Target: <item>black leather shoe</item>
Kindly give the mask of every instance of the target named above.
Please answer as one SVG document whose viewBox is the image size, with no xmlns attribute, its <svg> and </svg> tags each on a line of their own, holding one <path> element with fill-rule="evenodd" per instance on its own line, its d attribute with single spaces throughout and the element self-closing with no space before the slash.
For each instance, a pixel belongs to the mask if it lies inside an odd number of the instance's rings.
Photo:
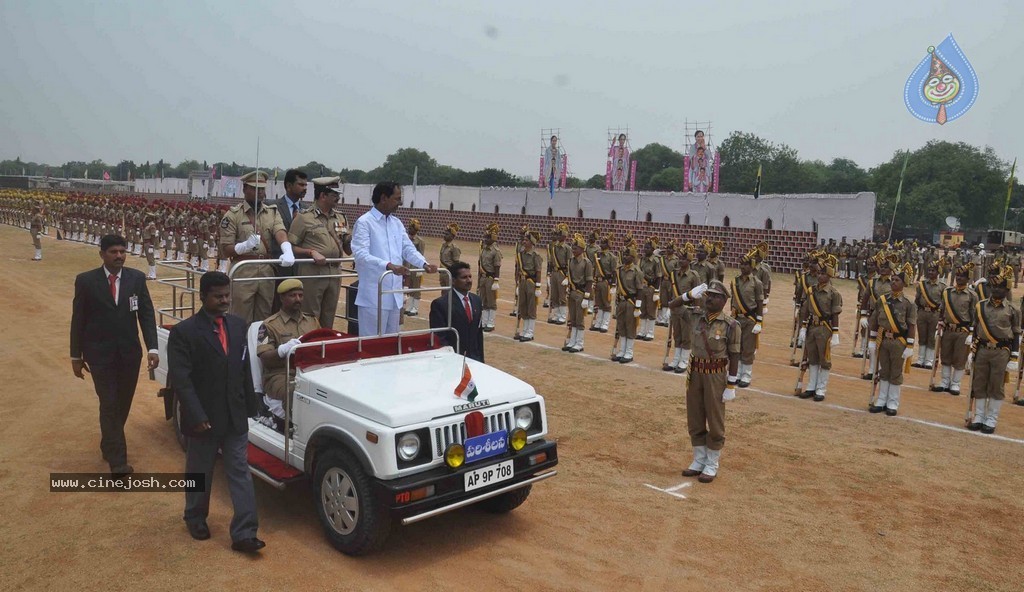
<svg viewBox="0 0 1024 592">
<path fill-rule="evenodd" d="M 826 396 L 822 395 L 815 394 L 812 399 L 816 402 L 820 402 L 824 400 Z"/>
<path fill-rule="evenodd" d="M 633 362 L 633 358 L 632 357 L 628 358 L 625 358 L 625 357 L 618 360 L 619 363 L 624 364 L 632 363 Z"/>
<path fill-rule="evenodd" d="M 481 329 L 485 332 L 493 332 L 495 328 L 491 327 L 484 327 Z"/>
<path fill-rule="evenodd" d="M 516 317 L 517 315 L 517 311 L 513 311 L 509 313 L 509 316 Z"/>
<path fill-rule="evenodd" d="M 864 380 L 870 380 L 873 378 L 873 374 L 871 373 L 866 373 L 868 374 L 863 374 L 861 378 Z"/>
<path fill-rule="evenodd" d="M 939 386 L 934 386 L 930 387 L 930 392 L 946 392 L 947 389 L 943 387 Z"/>
<path fill-rule="evenodd" d="M 589 331 L 597 332 L 601 330 L 598 327 L 592 326 L 589 329 Z"/>
<path fill-rule="evenodd" d="M 1014 405 L 1023 406 L 1024 406 L 1024 398 L 1020 399 L 1019 399 L 1013 403 Z"/>
<path fill-rule="evenodd" d="M 520 341 L 521 339 L 521 334 L 515 334 L 512 338 L 516 341 Z"/>
<path fill-rule="evenodd" d="M 948 393 L 954 396 L 958 396 L 961 394 L 959 390 L 955 391 L 950 389 L 946 389 Z"/>
<path fill-rule="evenodd" d="M 570 346 L 568 345 L 564 345 L 561 349 L 561 351 L 566 352 L 570 350 Z"/>
<path fill-rule="evenodd" d="M 886 408 L 885 412 L 887 416 L 896 416 L 898 412 L 896 409 L 892 409 Z"/>
<path fill-rule="evenodd" d="M 739 388 L 745 388 L 749 387 L 751 383 L 749 382 L 744 381 L 740 381 L 736 383 Z"/>
<path fill-rule="evenodd" d="M 664 364 L 662 370 L 667 372 L 671 372 L 675 370 L 675 367 L 671 366 L 666 364 L 665 366 Z"/>
<path fill-rule="evenodd" d="M 973 431 L 978 431 L 983 427 L 981 423 L 975 422 L 971 422 L 967 427 L 968 430 Z"/>
<path fill-rule="evenodd" d="M 620 355 L 616 354 L 617 355 L 613 355 L 610 359 L 614 362 L 619 362 L 622 358 Z"/>
<path fill-rule="evenodd" d="M 852 356 L 853 358 L 858 359 L 863 358 L 863 354 L 860 352 L 856 352 L 852 354 Z"/>
<path fill-rule="evenodd" d="M 602 328 L 598 330 L 602 333 L 608 333 L 608 329 L 606 328 Z"/>
<path fill-rule="evenodd" d="M 252 538 L 239 540 L 232 543 L 231 548 L 236 551 L 248 553 L 253 553 L 258 551 L 266 546 L 265 542 L 255 537 Z"/>
<path fill-rule="evenodd" d="M 878 413 L 882 412 L 886 410 L 886 407 L 884 406 L 871 405 L 870 407 L 869 405 L 869 412 L 872 413 Z"/>
<path fill-rule="evenodd" d="M 522 342 L 534 341 L 534 337 L 521 337 L 520 340 Z"/>
<path fill-rule="evenodd" d="M 809 390 L 803 392 L 798 395 L 797 396 L 802 399 L 808 399 L 813 397 L 814 396 L 814 392 L 813 390 Z"/>
<path fill-rule="evenodd" d="M 204 520 L 200 522 L 186 522 L 189 533 L 194 540 L 206 540 L 210 538 L 210 532 L 207 524 Z"/>
<path fill-rule="evenodd" d="M 674 369 L 674 373 L 678 374 L 682 374 L 686 372 L 686 368 L 681 366 Z"/>
<path fill-rule="evenodd" d="M 981 432 L 985 434 L 992 434 L 996 431 L 994 427 L 990 427 L 986 425 L 982 425 L 980 429 Z"/>
<path fill-rule="evenodd" d="M 114 477 L 122 477 L 133 473 L 134 471 L 133 467 L 128 463 L 120 465 L 114 466 L 111 467 L 111 475 Z"/>
<path fill-rule="evenodd" d="M 922 368 L 924 367 L 923 364 L 917 363 L 918 362 L 913 362 L 911 365 L 911 367 L 916 368 Z"/>
</svg>

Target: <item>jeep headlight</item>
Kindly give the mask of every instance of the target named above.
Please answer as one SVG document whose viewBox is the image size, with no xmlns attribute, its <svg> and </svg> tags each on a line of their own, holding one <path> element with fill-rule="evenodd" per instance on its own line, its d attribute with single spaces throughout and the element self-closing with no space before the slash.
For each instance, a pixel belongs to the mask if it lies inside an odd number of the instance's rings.
<svg viewBox="0 0 1024 592">
<path fill-rule="evenodd" d="M 534 419 L 533 410 L 528 406 L 523 406 L 515 410 L 515 421 L 516 427 L 521 428 L 524 430 L 529 430 L 533 423 Z"/>
<path fill-rule="evenodd" d="M 399 458 L 404 461 L 410 461 L 418 456 L 420 449 L 420 438 L 415 432 L 409 432 L 400 436 L 397 443 L 397 453 Z"/>
</svg>

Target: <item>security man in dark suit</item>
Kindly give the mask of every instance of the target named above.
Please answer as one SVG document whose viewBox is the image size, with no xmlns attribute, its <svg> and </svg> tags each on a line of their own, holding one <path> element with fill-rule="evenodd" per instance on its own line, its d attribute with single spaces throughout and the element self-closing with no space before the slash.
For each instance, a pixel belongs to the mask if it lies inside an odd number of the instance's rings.
<svg viewBox="0 0 1024 592">
<path fill-rule="evenodd" d="M 130 410 L 138 379 L 142 355 L 138 332 L 140 327 L 148 352 L 148 369 L 157 368 L 159 360 L 154 308 L 147 288 L 145 275 L 138 270 L 124 267 L 127 251 L 127 241 L 120 235 L 105 235 L 100 241 L 101 267 L 76 276 L 70 335 L 70 353 L 74 376 L 84 379 L 84 372 L 91 372 L 100 407 L 101 452 L 115 476 L 133 473 L 133 467 L 127 463 L 127 451 L 124 428 Z"/>
<path fill-rule="evenodd" d="M 472 293 L 472 272 L 469 264 L 463 261 L 458 261 L 451 266 L 452 280 L 452 290 L 444 293 L 431 302 L 429 318 L 431 328 L 443 328 L 448 326 L 449 299 L 451 298 L 451 326 L 458 334 L 458 347 L 457 352 L 480 362 L 484 362 L 483 331 L 481 323 L 482 303 L 478 295 Z M 455 338 L 449 332 L 438 334 L 446 346 L 456 347 Z"/>
<path fill-rule="evenodd" d="M 208 272 L 200 278 L 201 311 L 171 328 L 168 344 L 168 381 L 181 403 L 181 426 L 187 442 L 185 472 L 205 474 L 205 491 L 185 493 L 184 519 L 192 537 L 198 540 L 209 539 L 210 533 L 207 522 L 214 464 L 220 449 L 234 511 L 230 527 L 233 550 L 253 553 L 266 545 L 256 537 L 258 522 L 254 489 L 248 465 L 248 418 L 257 415 L 257 401 L 252 380 L 245 320 L 227 313 L 231 302 L 231 282 L 227 275 L 220 272 Z"/>
<path fill-rule="evenodd" d="M 285 195 L 271 203 L 276 207 L 282 220 L 285 231 L 288 232 L 295 217 L 301 212 L 309 208 L 301 202 L 307 193 L 308 177 L 304 171 L 297 169 L 290 169 L 285 172 L 284 181 Z M 280 265 L 274 265 L 274 273 L 279 278 L 288 278 L 296 275 L 296 268 L 292 266 L 287 267 Z M 280 285 L 281 280 L 276 280 L 271 311 L 275 313 L 280 310 L 280 300 L 275 287 Z M 272 258 L 280 258 L 283 253 L 280 245 L 275 241 L 271 241 L 270 252 Z"/>
</svg>

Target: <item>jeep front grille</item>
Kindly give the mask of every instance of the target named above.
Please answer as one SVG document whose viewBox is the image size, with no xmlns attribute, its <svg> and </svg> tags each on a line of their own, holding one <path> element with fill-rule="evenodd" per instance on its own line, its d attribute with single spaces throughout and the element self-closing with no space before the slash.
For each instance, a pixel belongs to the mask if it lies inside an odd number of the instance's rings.
<svg viewBox="0 0 1024 592">
<path fill-rule="evenodd" d="M 445 449 L 451 444 L 456 443 L 462 444 L 466 439 L 466 429 L 464 420 L 434 428 L 434 437 L 436 444 L 436 457 L 442 457 Z M 512 411 L 503 411 L 484 417 L 484 426 L 487 433 L 503 430 L 510 431 L 512 423 Z"/>
</svg>

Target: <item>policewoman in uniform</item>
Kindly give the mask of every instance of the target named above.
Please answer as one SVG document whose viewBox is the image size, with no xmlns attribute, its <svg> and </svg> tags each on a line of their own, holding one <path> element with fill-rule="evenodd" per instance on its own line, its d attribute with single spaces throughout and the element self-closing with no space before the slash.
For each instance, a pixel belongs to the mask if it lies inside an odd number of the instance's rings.
<svg viewBox="0 0 1024 592">
<path fill-rule="evenodd" d="M 567 317 L 567 292 L 568 282 L 566 278 L 568 262 L 571 256 L 571 249 L 565 242 L 569 233 L 569 227 L 564 223 L 558 223 L 552 231 L 552 239 L 548 246 L 548 262 L 547 266 L 550 310 L 547 322 L 553 324 L 565 324 Z"/>
<path fill-rule="evenodd" d="M 941 337 L 939 341 L 941 369 L 941 382 L 932 388 L 933 392 L 948 392 L 952 395 L 959 396 L 961 391 L 961 382 L 970 350 L 974 340 L 975 315 L 978 298 L 975 292 L 969 288 L 969 278 L 973 271 L 973 262 L 956 268 L 954 286 L 945 289 L 942 293 L 939 312 Z"/>
<path fill-rule="evenodd" d="M 411 241 L 416 249 L 421 255 L 425 253 L 425 241 L 417 235 L 422 225 L 418 219 L 411 219 L 407 226 L 407 233 Z M 404 314 L 408 316 L 414 316 L 418 314 L 418 305 L 421 298 L 421 292 L 408 292 Z M 405 288 L 417 289 L 422 286 L 423 273 L 411 273 L 404 277 Z M 416 268 L 411 262 L 403 261 L 403 266 L 410 268 Z"/>
<path fill-rule="evenodd" d="M 1021 328 L 1021 312 L 1013 306 L 1008 298 L 1009 287 L 1012 283 L 1013 269 L 1006 265 L 997 276 L 988 278 L 991 297 L 975 304 L 975 338 L 977 346 L 972 372 L 971 391 L 973 412 L 968 429 L 989 434 L 994 432 L 1004 398 L 1005 384 L 1017 374 Z"/>
<path fill-rule="evenodd" d="M 919 346 L 918 355 L 913 367 L 932 369 L 934 364 L 937 343 L 936 332 L 940 318 L 939 312 L 942 293 L 947 287 L 945 283 L 938 279 L 939 275 L 938 261 L 931 261 L 926 265 L 925 278 L 917 283 L 915 302 L 918 309 L 918 326 Z"/>
<path fill-rule="evenodd" d="M 692 340 L 693 346 L 686 391 L 687 424 L 694 455 L 693 463 L 681 473 L 686 477 L 697 476 L 701 483 L 710 483 L 717 476 L 721 452 L 725 443 L 725 403 L 735 398 L 741 341 L 739 324 L 724 312 L 728 296 L 727 288 L 717 279 L 708 283 L 704 297 L 704 314 L 700 315 L 694 324 Z"/>
<path fill-rule="evenodd" d="M 691 268 L 695 253 L 694 245 L 688 242 L 680 248 L 680 256 L 670 278 L 670 285 L 673 297 L 668 304 L 670 311 L 670 330 L 673 342 L 673 357 L 671 361 L 663 365 L 663 370 L 681 374 L 687 371 L 692 347 L 693 323 L 703 310 L 703 302 L 701 295 L 707 288 L 698 272 Z"/>
<path fill-rule="evenodd" d="M 594 280 L 593 263 L 585 254 L 586 242 L 582 234 L 576 233 L 573 238 L 571 245 L 572 258 L 567 263 L 567 278 L 569 282 L 567 300 L 568 311 L 567 322 L 570 328 L 570 334 L 568 340 L 562 349 L 571 353 L 582 352 L 584 348 L 585 316 L 589 309 L 589 303 L 592 293 Z"/>
<path fill-rule="evenodd" d="M 874 360 L 877 351 L 877 368 L 879 384 L 877 397 L 872 403 L 869 409 L 871 413 L 885 412 L 889 417 L 897 415 L 904 375 L 904 362 L 914 354 L 917 319 L 917 308 L 904 294 L 904 279 L 913 274 L 913 267 L 908 263 L 899 272 L 891 274 L 890 293 L 880 296 L 877 300 L 869 321 L 869 350 Z"/>
<path fill-rule="evenodd" d="M 752 369 L 758 344 L 758 337 L 762 330 L 762 320 L 761 308 L 764 296 L 762 283 L 753 275 L 753 268 L 757 251 L 756 247 L 740 258 L 740 275 L 734 278 L 731 288 L 733 318 L 737 320 L 742 331 L 741 342 L 741 354 L 738 378 L 738 386 L 745 388 L 749 386 L 752 378 Z"/>
<path fill-rule="evenodd" d="M 612 307 L 614 299 L 615 285 L 615 272 L 619 265 L 619 258 L 610 247 L 615 237 L 610 233 L 599 239 L 600 251 L 595 254 L 593 258 L 595 275 L 594 302 L 595 315 L 593 324 L 589 330 L 607 333 L 612 313 Z"/>
<path fill-rule="evenodd" d="M 478 295 L 481 299 L 482 315 L 481 323 L 483 331 L 490 332 L 494 331 L 497 307 L 497 298 L 502 255 L 495 242 L 501 229 L 497 223 L 491 222 L 485 229 L 481 245 L 481 250 L 478 260 L 479 269 L 478 290 Z"/>
<path fill-rule="evenodd" d="M 833 349 L 839 345 L 839 318 L 842 311 L 842 296 L 832 285 L 831 278 L 835 277 L 837 260 L 834 256 L 829 255 L 819 262 L 817 283 L 804 300 L 801 310 L 801 319 L 807 328 L 804 349 L 808 371 L 807 390 L 799 395 L 803 399 L 812 398 L 816 401 L 823 401 L 826 395 L 831 366 L 831 356 Z"/>
<path fill-rule="evenodd" d="M 533 249 L 540 240 L 539 232 L 527 230 L 524 234 L 522 240 L 522 251 L 517 254 L 517 268 L 519 276 L 518 289 L 518 316 L 522 324 L 521 332 L 517 332 L 513 339 L 520 341 L 533 341 L 537 314 L 537 303 L 541 290 L 539 286 L 540 278 L 543 262 L 542 256 Z"/>
<path fill-rule="evenodd" d="M 452 223 L 448 225 L 443 233 L 443 242 L 440 248 L 439 258 L 442 265 L 451 272 L 451 266 L 460 261 L 461 253 L 461 249 L 453 242 L 461 227 L 456 223 Z M 449 286 L 449 276 L 443 273 L 440 277 L 440 286 Z"/>
<path fill-rule="evenodd" d="M 635 240 L 630 233 L 626 238 L 626 242 L 621 253 L 621 265 L 617 268 L 615 281 L 617 288 L 616 312 L 615 316 L 616 324 L 615 332 L 617 343 L 621 343 L 620 349 L 612 353 L 611 361 L 625 364 L 633 361 L 633 353 L 635 341 L 637 337 L 637 326 L 641 310 L 640 296 L 643 285 L 643 274 L 634 263 L 637 255 Z"/>
</svg>

